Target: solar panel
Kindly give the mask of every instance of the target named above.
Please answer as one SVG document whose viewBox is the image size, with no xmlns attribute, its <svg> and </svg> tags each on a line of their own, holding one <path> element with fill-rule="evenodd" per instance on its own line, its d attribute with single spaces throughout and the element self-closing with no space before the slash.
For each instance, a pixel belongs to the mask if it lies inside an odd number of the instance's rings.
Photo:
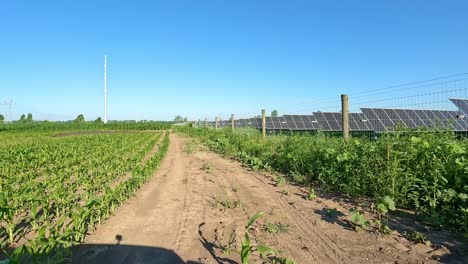
<svg viewBox="0 0 468 264">
<path fill-rule="evenodd" d="M 373 129 L 371 125 L 369 123 L 367 119 L 363 113 L 349 113 L 349 120 L 350 130 L 353 131 L 372 131 Z M 340 121 L 341 119 L 341 114 L 340 116 Z"/>
<path fill-rule="evenodd" d="M 462 112 L 466 114 L 468 114 L 468 99 L 463 99 L 449 98 L 450 101 Z"/>
<path fill-rule="evenodd" d="M 286 121 L 286 126 L 287 124 L 288 129 L 293 130 L 298 130 L 298 128 L 295 121 L 294 120 L 293 116 L 291 115 L 285 115 L 283 116 L 285 123 Z"/>
<path fill-rule="evenodd" d="M 288 130 L 297 130 L 301 131 L 310 130 L 317 130 L 318 126 L 316 125 L 317 121 L 315 119 L 312 115 L 286 115 L 278 117 L 279 124 L 281 128 L 281 129 Z"/>
<path fill-rule="evenodd" d="M 314 116 L 317 120 L 319 126 L 321 130 L 326 131 L 342 131 L 342 114 L 338 112 L 313 112 Z M 372 126 L 369 123 L 364 114 L 360 113 L 349 113 L 349 127 L 350 131 L 368 131 L 373 130 Z"/>
<path fill-rule="evenodd" d="M 431 127 L 450 128 L 456 131 L 466 131 L 468 128 L 467 120 L 459 118 L 462 114 L 458 111 L 438 110 L 401 109 L 391 109 L 369 108 L 361 108 L 361 110 L 375 131 L 380 132 L 391 131 L 395 131 L 398 125 L 399 126 L 415 129 L 421 127 Z"/>
</svg>

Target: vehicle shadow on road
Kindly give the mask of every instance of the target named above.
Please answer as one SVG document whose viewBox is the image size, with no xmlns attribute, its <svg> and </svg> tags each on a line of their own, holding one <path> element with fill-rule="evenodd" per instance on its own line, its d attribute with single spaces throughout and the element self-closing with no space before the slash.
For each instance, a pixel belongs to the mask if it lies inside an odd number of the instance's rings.
<svg viewBox="0 0 468 264">
<path fill-rule="evenodd" d="M 195 261 L 185 261 L 172 250 L 158 247 L 135 245 L 121 245 L 120 242 L 123 239 L 121 235 L 116 235 L 117 244 L 83 244 L 66 248 L 59 248 L 54 250 L 48 254 L 30 254 L 26 252 L 18 259 L 19 263 L 45 263 L 49 262 L 56 263 L 89 264 L 120 264 L 147 263 L 170 264 L 202 264 L 201 262 Z"/>
<path fill-rule="evenodd" d="M 205 224 L 205 222 L 203 222 L 198 226 L 198 231 L 200 238 L 199 240 L 208 251 L 216 262 L 220 264 L 226 263 L 233 264 L 237 264 L 237 262 L 230 259 L 220 257 L 216 254 L 215 249 L 220 249 L 220 247 L 213 242 L 208 241 L 208 239 L 203 235 L 202 228 Z"/>
</svg>

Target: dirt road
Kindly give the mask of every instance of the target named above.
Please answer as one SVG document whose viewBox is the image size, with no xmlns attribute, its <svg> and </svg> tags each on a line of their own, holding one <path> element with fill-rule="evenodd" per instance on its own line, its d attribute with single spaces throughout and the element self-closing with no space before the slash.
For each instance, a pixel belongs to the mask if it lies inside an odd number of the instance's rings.
<svg viewBox="0 0 468 264">
<path fill-rule="evenodd" d="M 240 244 L 248 218 L 260 211 L 266 212 L 251 232 L 256 241 L 262 242 L 280 251 L 279 255 L 292 259 L 298 263 L 436 263 L 435 256 L 447 254 L 449 250 L 444 247 L 437 249 L 421 244 L 415 244 L 397 235 L 380 236 L 367 231 L 357 232 L 352 230 L 347 222 L 351 205 L 342 200 L 321 197 L 320 195 L 312 201 L 304 199 L 305 190 L 297 186 L 289 185 L 277 187 L 271 175 L 255 172 L 245 168 L 239 163 L 204 150 L 191 151 L 187 149 L 186 140 L 172 133 L 170 147 L 166 158 L 152 180 L 139 190 L 138 194 L 117 210 L 115 215 L 104 222 L 98 229 L 88 236 L 85 244 L 74 254 L 73 262 L 78 263 L 240 263 Z M 258 263 L 259 259 L 254 252 L 251 263 Z M 235 238 L 235 243 L 228 247 L 230 238 Z"/>
</svg>

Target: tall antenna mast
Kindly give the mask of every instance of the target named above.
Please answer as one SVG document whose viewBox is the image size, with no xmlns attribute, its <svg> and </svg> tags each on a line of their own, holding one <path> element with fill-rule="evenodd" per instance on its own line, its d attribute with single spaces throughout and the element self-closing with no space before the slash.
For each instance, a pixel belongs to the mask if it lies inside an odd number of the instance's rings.
<svg viewBox="0 0 468 264">
<path fill-rule="evenodd" d="M 105 54 L 104 59 L 104 124 L 108 123 L 107 122 L 107 68 L 107 57 Z"/>
</svg>

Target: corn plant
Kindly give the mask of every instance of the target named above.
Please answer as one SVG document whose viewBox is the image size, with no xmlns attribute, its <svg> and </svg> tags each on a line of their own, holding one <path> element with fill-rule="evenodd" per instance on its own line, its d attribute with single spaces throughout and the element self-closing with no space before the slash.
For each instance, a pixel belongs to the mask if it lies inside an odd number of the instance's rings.
<svg viewBox="0 0 468 264">
<path fill-rule="evenodd" d="M 242 240 L 241 259 L 242 263 L 245 264 L 249 264 L 249 259 L 250 255 L 254 252 L 258 252 L 262 258 L 264 258 L 268 255 L 271 254 L 275 254 L 275 250 L 265 245 L 261 245 L 253 246 L 252 247 L 250 238 L 249 229 L 255 222 L 257 220 L 264 215 L 264 212 L 260 212 L 255 215 L 251 217 L 248 221 L 246 226 L 246 230 L 244 236 L 244 240 Z"/>
<path fill-rule="evenodd" d="M 135 193 L 137 189 L 153 175 L 167 151 L 169 143 L 169 133 L 165 133 L 156 153 L 150 152 L 164 133 L 140 133 L 59 137 L 51 137 L 39 133 L 25 132 L 15 132 L 15 137 L 10 138 L 8 133 L 0 134 L 0 138 L 9 138 L 8 143 L 0 147 L 0 160 L 5 162 L 0 162 L 0 174 L 5 175 L 0 181 L 0 232 L 5 234 L 6 240 L 0 239 L 0 245 L 10 263 L 27 262 L 43 263 L 48 262 L 61 262 L 67 257 L 66 248 L 83 241 L 87 233 L 95 228 L 113 213 L 116 208 Z M 12 250 L 7 249 L 17 241 L 28 236 L 28 241 Z M 129 172 L 133 174 L 128 178 L 122 177 Z"/>
</svg>

